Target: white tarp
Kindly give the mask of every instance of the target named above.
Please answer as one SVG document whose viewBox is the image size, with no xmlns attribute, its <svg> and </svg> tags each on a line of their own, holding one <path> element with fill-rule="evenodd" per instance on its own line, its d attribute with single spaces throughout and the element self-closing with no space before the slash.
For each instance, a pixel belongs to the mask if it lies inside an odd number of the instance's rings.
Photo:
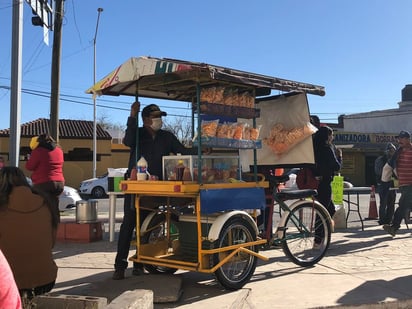
<svg viewBox="0 0 412 309">
<path fill-rule="evenodd" d="M 291 95 L 277 96 L 272 99 L 260 102 L 257 106 L 260 110 L 260 117 L 256 119 L 257 126 L 261 126 L 260 137 L 262 140 L 262 148 L 257 150 L 257 161 L 258 165 L 275 165 L 288 166 L 308 164 L 313 164 L 314 160 L 313 145 L 311 136 L 309 136 L 301 142 L 292 147 L 288 152 L 279 155 L 275 154 L 272 150 L 263 140 L 269 137 L 271 129 L 276 125 L 279 124 L 286 128 L 298 128 L 307 125 L 310 121 L 310 117 L 307 97 L 305 93 Z M 248 171 L 250 165 L 253 165 L 253 150 L 240 150 L 240 158 L 243 171 Z M 251 124 L 252 120 L 242 120 Z"/>
</svg>

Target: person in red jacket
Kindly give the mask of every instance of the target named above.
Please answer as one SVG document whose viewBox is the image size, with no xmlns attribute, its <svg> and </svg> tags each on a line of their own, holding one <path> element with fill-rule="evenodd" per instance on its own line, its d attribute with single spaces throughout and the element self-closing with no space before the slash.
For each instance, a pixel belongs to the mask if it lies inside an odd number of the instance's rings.
<svg viewBox="0 0 412 309">
<path fill-rule="evenodd" d="M 59 210 L 58 206 L 59 200 L 59 195 L 63 192 L 65 181 L 63 173 L 64 155 L 62 150 L 56 143 L 52 137 L 43 133 L 37 137 L 33 137 L 30 143 L 30 147 L 32 151 L 25 166 L 27 170 L 32 171 L 31 178 L 33 184 L 33 188 L 41 192 L 44 192 L 51 200 L 55 208 L 55 210 L 59 215 Z"/>
</svg>

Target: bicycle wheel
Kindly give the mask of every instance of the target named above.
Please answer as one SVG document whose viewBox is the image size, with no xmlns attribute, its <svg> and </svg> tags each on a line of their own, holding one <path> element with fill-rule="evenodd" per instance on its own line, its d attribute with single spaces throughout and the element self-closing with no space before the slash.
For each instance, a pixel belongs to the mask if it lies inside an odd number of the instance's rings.
<svg viewBox="0 0 412 309">
<path fill-rule="evenodd" d="M 177 223 L 177 216 L 172 215 L 170 219 L 170 228 L 167 227 L 167 222 L 165 213 L 159 213 L 154 216 L 150 222 L 148 226 L 147 230 L 142 237 L 141 243 L 145 244 L 150 243 L 154 243 L 160 240 L 167 238 L 170 232 L 170 241 L 178 239 L 179 235 L 179 231 Z M 144 268 L 151 274 L 171 274 L 175 273 L 178 269 L 166 267 L 148 264 L 144 264 Z"/>
<path fill-rule="evenodd" d="M 220 284 L 228 290 L 236 290 L 242 288 L 249 280 L 255 271 L 257 260 L 258 258 L 245 252 L 238 252 L 228 261 L 215 271 L 215 275 Z M 256 231 L 248 220 L 241 217 L 231 217 L 224 225 L 219 235 L 219 239 L 217 241 L 218 248 L 222 248 L 243 243 L 251 242 L 257 240 Z M 230 254 L 233 250 L 216 253 L 214 256 L 214 266 Z M 259 248 L 256 246 L 249 246 L 248 249 L 257 252 Z"/>
<path fill-rule="evenodd" d="M 291 261 L 300 266 L 312 266 L 323 258 L 329 246 L 331 237 L 331 227 L 329 217 L 326 209 L 322 206 L 311 202 L 307 202 L 296 207 L 288 214 L 285 223 L 284 237 L 282 240 L 282 247 L 285 254 Z"/>
</svg>

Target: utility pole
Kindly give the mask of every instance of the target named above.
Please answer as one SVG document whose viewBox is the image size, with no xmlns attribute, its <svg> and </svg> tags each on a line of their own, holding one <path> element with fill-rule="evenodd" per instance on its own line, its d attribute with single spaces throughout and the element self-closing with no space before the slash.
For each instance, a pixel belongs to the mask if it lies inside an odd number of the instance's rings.
<svg viewBox="0 0 412 309">
<path fill-rule="evenodd" d="M 97 128 L 96 109 L 96 96 L 97 95 L 93 94 L 93 178 L 96 178 L 97 170 Z M 93 43 L 94 47 L 94 55 L 93 76 L 93 86 L 96 82 L 96 42 L 98 30 L 99 21 L 101 12 L 103 11 L 103 8 L 99 8 L 97 9 L 98 13 L 96 27 Z"/>
<path fill-rule="evenodd" d="M 51 81 L 51 91 L 50 114 L 50 134 L 58 143 L 59 139 L 59 106 L 60 84 L 60 68 L 61 50 L 62 28 L 62 24 L 64 8 L 64 0 L 55 0 L 54 30 L 53 45 L 52 58 Z"/>
<path fill-rule="evenodd" d="M 11 82 L 10 113 L 10 129 L 9 152 L 9 162 L 10 166 L 19 167 L 19 158 L 20 136 L 21 130 L 20 126 L 21 114 L 21 89 L 22 79 L 21 75 L 22 61 L 22 39 L 23 17 L 23 1 L 13 0 L 12 31 L 12 41 Z"/>
</svg>

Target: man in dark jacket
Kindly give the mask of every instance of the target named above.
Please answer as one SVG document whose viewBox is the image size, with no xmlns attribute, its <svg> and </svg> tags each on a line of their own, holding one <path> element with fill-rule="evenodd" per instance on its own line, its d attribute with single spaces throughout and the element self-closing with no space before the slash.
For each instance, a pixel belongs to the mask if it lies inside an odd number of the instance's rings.
<svg viewBox="0 0 412 309">
<path fill-rule="evenodd" d="M 185 155 L 198 154 L 197 148 L 186 148 L 177 138 L 173 133 L 161 129 L 162 125 L 162 116 L 167 116 L 166 112 L 160 110 L 158 106 L 154 104 L 147 105 L 142 111 L 143 126 L 137 129 L 136 120 L 137 115 L 140 109 L 140 102 L 134 102 L 131 107 L 131 112 L 128 118 L 126 132 L 123 142 L 125 145 L 130 147 L 130 155 L 127 175 L 136 165 L 137 160 L 142 156 L 146 159 L 148 172 L 152 175 L 158 176 L 159 180 L 162 180 L 162 157 L 167 155 L 180 153 Z M 124 279 L 125 271 L 128 265 L 128 256 L 130 248 L 130 244 L 136 224 L 136 209 L 134 203 L 134 195 L 126 194 L 124 197 L 124 215 L 119 234 L 117 252 L 115 263 L 115 271 L 112 278 L 116 280 Z M 157 200 L 150 197 L 141 198 L 140 202 L 146 206 L 154 207 Z M 144 272 L 141 264 L 134 263 L 132 275 L 138 275 Z M 146 210 L 139 210 L 141 224 L 149 212 Z M 137 131 L 139 140 L 138 154 L 136 157 L 136 137 Z"/>
</svg>

